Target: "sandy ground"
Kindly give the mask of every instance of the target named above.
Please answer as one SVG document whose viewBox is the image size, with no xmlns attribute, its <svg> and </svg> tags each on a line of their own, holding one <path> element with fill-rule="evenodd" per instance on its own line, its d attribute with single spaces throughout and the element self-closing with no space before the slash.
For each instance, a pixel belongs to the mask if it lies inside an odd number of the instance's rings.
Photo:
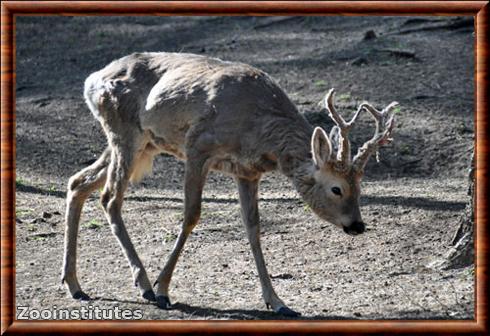
<svg viewBox="0 0 490 336">
<path fill-rule="evenodd" d="M 18 17 L 16 24 L 17 105 L 16 282 L 16 305 L 39 309 L 74 309 L 84 306 L 141 310 L 143 319 L 282 319 L 265 308 L 262 300 L 259 281 L 240 216 L 235 184 L 229 177 L 212 172 L 205 189 L 202 220 L 190 237 L 176 269 L 170 290 L 175 309 L 166 312 L 141 299 L 132 282 L 129 267 L 104 218 L 96 192 L 86 203 L 80 229 L 78 274 L 83 287 L 95 300 L 81 303 L 70 298 L 60 282 L 63 248 L 65 191 L 68 178 L 98 156 L 105 147 L 104 135 L 82 100 L 83 79 L 112 60 L 135 51 L 186 51 L 252 64 L 273 75 L 312 124 L 332 127 L 319 103 L 330 87 L 337 88 L 339 109 L 348 114 L 364 99 L 382 107 L 395 99 L 400 103 L 394 143 L 381 151 L 381 163 L 371 160 L 366 170 L 360 209 L 369 229 L 363 236 L 351 237 L 313 215 L 285 177 L 276 172 L 265 176 L 261 184 L 262 245 L 273 283 L 280 297 L 292 308 L 302 313 L 301 319 L 474 319 L 474 268 L 439 271 L 426 266 L 446 253 L 467 199 L 467 170 L 473 138 L 473 28 L 470 22 L 455 18 L 363 17 L 312 17 L 306 18 L 256 17 Z M 183 217 L 183 163 L 163 154 L 156 159 L 154 173 L 127 191 L 123 215 L 130 234 L 151 279 L 155 280 L 174 242 Z M 366 116 L 354 136 L 354 144 L 360 144 L 371 134 L 364 129 L 373 125 Z M 375 39 L 364 39 L 370 29 L 377 35 Z"/>
</svg>

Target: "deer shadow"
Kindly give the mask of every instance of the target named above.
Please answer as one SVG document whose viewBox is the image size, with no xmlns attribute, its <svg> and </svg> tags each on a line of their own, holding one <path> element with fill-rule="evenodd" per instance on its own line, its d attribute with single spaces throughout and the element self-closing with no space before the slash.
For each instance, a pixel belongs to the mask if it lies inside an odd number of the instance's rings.
<svg viewBox="0 0 490 336">
<path fill-rule="evenodd" d="M 295 317 L 285 317 L 271 311 L 266 311 L 255 309 L 223 309 L 201 306 L 195 306 L 183 303 L 175 302 L 169 311 L 178 311 L 187 314 L 192 317 L 197 317 L 209 319 L 213 317 L 217 319 L 246 320 L 355 320 L 358 318 L 332 315 L 311 315 Z M 130 304 L 136 304 L 141 305 L 142 301 L 130 300 L 123 300 L 115 298 L 105 297 L 99 296 L 92 299 L 96 301 Z M 154 303 L 148 302 L 145 304 L 147 305 L 156 307 Z"/>
<path fill-rule="evenodd" d="M 438 211 L 461 211 L 466 207 L 466 202 L 448 201 L 444 201 L 436 200 L 432 198 L 422 197 L 388 196 L 362 195 L 361 200 L 362 204 L 367 205 L 376 204 L 381 205 L 402 206 L 427 210 Z M 66 192 L 55 190 L 49 190 L 34 186 L 20 184 L 16 184 L 16 190 L 22 192 L 52 196 L 62 198 L 66 198 Z M 125 200 L 144 202 L 151 202 L 155 201 L 162 202 L 166 202 L 183 203 L 183 198 L 158 196 L 127 196 Z M 300 198 L 286 197 L 261 197 L 260 202 L 287 203 L 292 203 L 296 204 L 302 200 Z M 207 203 L 230 204 L 239 204 L 238 199 L 232 198 L 213 198 L 205 197 L 202 202 Z"/>
</svg>

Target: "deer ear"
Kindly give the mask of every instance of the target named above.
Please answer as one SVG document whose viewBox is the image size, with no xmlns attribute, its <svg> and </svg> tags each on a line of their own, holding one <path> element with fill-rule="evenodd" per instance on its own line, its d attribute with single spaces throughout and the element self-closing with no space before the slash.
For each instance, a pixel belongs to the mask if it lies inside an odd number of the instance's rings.
<svg viewBox="0 0 490 336">
<path fill-rule="evenodd" d="M 318 167 L 322 167 L 328 160 L 332 151 L 332 147 L 329 138 L 324 130 L 320 127 L 316 127 L 314 130 L 311 141 L 311 148 L 313 160 L 317 168 Z"/>
</svg>

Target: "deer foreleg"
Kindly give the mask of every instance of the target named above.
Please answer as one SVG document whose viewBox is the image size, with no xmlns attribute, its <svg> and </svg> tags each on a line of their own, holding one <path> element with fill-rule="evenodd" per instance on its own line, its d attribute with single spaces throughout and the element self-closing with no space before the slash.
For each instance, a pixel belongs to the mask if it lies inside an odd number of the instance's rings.
<svg viewBox="0 0 490 336">
<path fill-rule="evenodd" d="M 285 316 L 294 317 L 300 314 L 288 308 L 275 292 L 272 285 L 266 266 L 260 243 L 260 228 L 258 206 L 258 180 L 253 181 L 237 178 L 242 216 L 243 221 L 246 227 L 248 239 L 250 243 L 260 280 L 262 289 L 263 298 L 267 306 L 271 306 L 273 310 Z"/>
</svg>

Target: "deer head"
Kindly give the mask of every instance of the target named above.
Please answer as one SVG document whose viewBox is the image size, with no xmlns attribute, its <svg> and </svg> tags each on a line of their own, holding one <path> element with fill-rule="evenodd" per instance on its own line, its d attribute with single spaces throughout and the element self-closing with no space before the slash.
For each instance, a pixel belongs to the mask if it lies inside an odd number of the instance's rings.
<svg viewBox="0 0 490 336">
<path fill-rule="evenodd" d="M 371 105 L 365 102 L 361 104 L 350 121 L 345 121 L 335 108 L 333 103 L 334 97 L 334 89 L 331 89 L 326 96 L 325 103 L 328 112 L 335 125 L 330 132 L 330 136 L 320 127 L 316 127 L 311 138 L 311 149 L 314 169 L 310 176 L 310 189 L 306 199 L 314 212 L 320 217 L 342 228 L 348 234 L 359 234 L 365 232 L 365 225 L 362 219 L 359 206 L 360 182 L 364 172 L 364 168 L 370 156 L 377 151 L 381 145 L 391 142 L 391 135 L 394 125 L 394 107 L 398 104 L 394 101 L 381 111 L 379 111 Z M 370 112 L 375 121 L 376 127 L 374 136 L 360 147 L 356 156 L 351 160 L 351 147 L 349 139 L 349 133 L 363 110 Z M 337 152 L 333 146 L 337 138 Z"/>
</svg>

